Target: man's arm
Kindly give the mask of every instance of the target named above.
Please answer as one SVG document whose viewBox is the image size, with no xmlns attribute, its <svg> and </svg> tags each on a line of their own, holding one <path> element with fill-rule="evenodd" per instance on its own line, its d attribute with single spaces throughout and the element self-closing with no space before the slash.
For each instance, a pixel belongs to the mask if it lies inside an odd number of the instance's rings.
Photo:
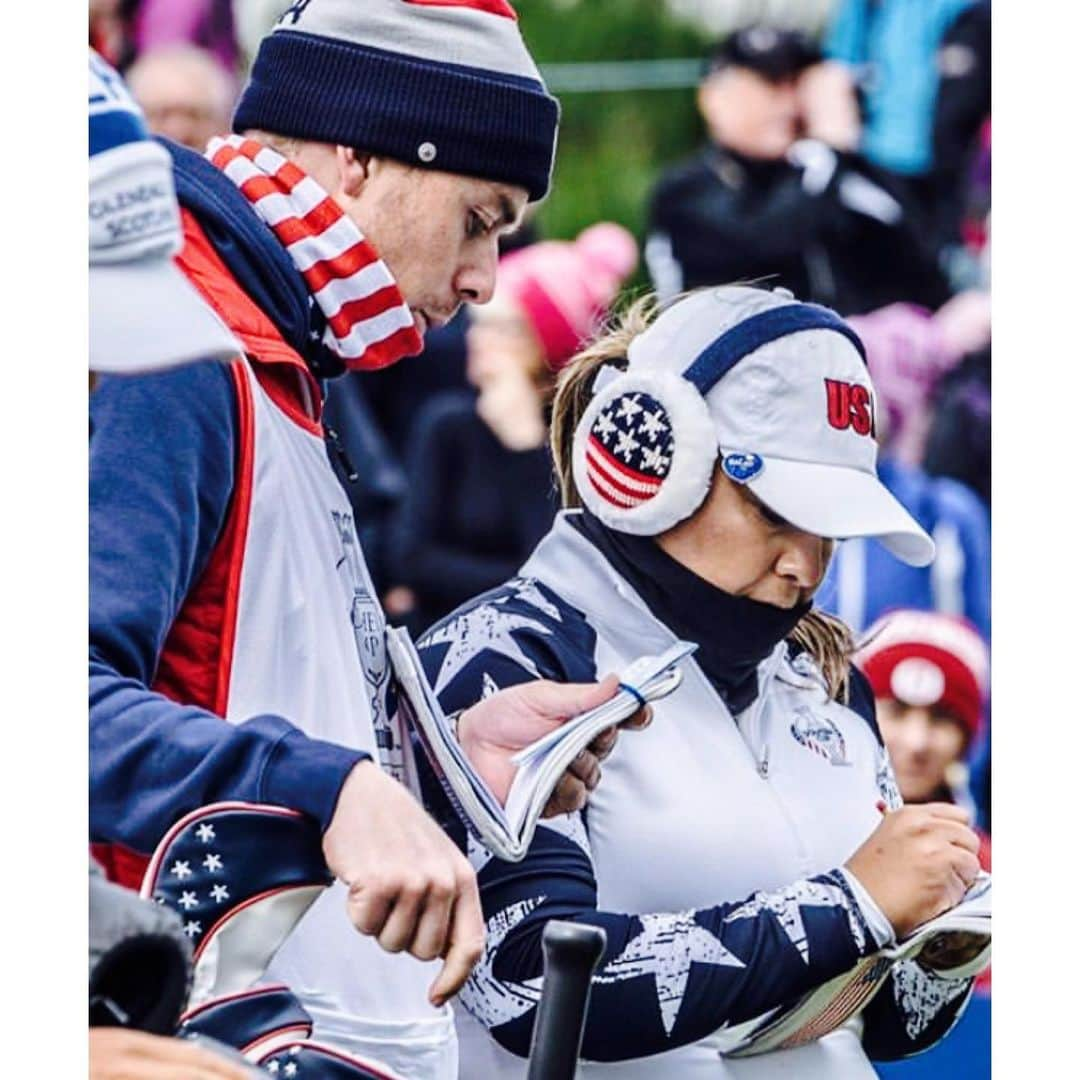
<svg viewBox="0 0 1080 1080">
<path fill-rule="evenodd" d="M 151 690 L 164 642 L 185 598 L 204 571 L 228 515 L 236 457 L 236 410 L 232 374 L 222 365 L 203 364 L 149 377 L 104 379 L 91 399 L 90 490 L 90 821 L 92 839 L 120 843 L 142 853 L 150 852 L 164 833 L 182 814 L 221 798 L 268 802 L 304 811 L 328 826 L 345 776 L 366 754 L 310 739 L 281 716 L 259 716 L 235 725 L 202 708 L 179 704 Z"/>
</svg>

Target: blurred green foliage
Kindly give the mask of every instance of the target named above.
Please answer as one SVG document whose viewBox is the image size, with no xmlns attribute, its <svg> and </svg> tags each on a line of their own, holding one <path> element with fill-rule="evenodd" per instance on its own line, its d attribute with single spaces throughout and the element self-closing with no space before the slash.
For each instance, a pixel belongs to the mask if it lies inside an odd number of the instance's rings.
<svg viewBox="0 0 1080 1080">
<path fill-rule="evenodd" d="M 553 188 L 539 212 L 538 227 L 545 238 L 572 238 L 584 227 L 599 220 L 613 220 L 629 228 L 641 242 L 644 236 L 648 195 L 660 172 L 672 162 L 691 153 L 704 136 L 692 88 L 611 92 L 560 92 L 562 118 Z M 523 34 L 539 64 L 596 61 L 673 59 L 703 56 L 711 43 L 696 26 L 674 19 L 659 0 L 515 0 Z"/>
</svg>

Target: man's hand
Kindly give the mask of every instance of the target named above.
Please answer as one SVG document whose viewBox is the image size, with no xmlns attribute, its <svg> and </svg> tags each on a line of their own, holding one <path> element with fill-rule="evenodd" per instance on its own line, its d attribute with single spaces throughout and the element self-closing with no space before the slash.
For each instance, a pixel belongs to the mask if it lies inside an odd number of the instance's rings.
<svg viewBox="0 0 1080 1080">
<path fill-rule="evenodd" d="M 203 1048 L 180 1039 L 156 1036 L 120 1028 L 90 1028 L 89 1039 L 89 1080 L 249 1080 L 257 1072 L 218 1056 Z"/>
<path fill-rule="evenodd" d="M 342 787 L 331 823 L 323 838 L 323 853 L 332 872 L 349 887 L 347 908 L 350 919 L 361 933 L 372 935 L 389 952 L 405 951 L 425 962 L 443 956 L 445 963 L 429 991 L 429 998 L 436 1007 L 458 991 L 483 951 L 484 929 L 476 880 L 468 861 L 409 793 L 370 760 L 356 764 Z"/>
<path fill-rule="evenodd" d="M 613 697 L 618 687 L 618 677 L 610 675 L 598 683 L 576 683 L 560 684 L 546 679 L 525 683 L 500 691 L 464 712 L 458 720 L 458 737 L 466 756 L 499 801 L 504 805 L 516 771 L 512 756 L 578 714 L 597 707 Z M 614 727 L 601 732 L 571 764 L 554 791 L 544 811 L 545 818 L 582 809 L 600 779 L 600 763 L 612 752 L 618 734 Z M 618 726 L 630 729 L 643 729 L 651 720 L 651 709 L 646 706 Z"/>
<path fill-rule="evenodd" d="M 858 878 L 890 922 L 899 938 L 903 938 L 920 925 L 958 904 L 979 873 L 979 838 L 968 826 L 968 813 L 961 808 L 947 803 L 929 803 L 920 805 L 908 805 L 888 813 L 870 836 L 846 863 L 846 868 Z"/>
</svg>

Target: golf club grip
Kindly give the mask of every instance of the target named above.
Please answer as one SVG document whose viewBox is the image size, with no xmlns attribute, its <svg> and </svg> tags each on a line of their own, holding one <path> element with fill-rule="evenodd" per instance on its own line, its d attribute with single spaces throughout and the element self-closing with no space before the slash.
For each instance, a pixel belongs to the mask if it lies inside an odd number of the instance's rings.
<svg viewBox="0 0 1080 1080">
<path fill-rule="evenodd" d="M 584 1023 L 591 989 L 591 977 L 602 955 L 606 942 L 605 931 L 598 927 L 554 920 L 545 925 L 542 941 L 545 960 L 543 990 L 538 1008 L 529 1060 L 528 1080 L 573 1080 L 582 1039 Z"/>
</svg>

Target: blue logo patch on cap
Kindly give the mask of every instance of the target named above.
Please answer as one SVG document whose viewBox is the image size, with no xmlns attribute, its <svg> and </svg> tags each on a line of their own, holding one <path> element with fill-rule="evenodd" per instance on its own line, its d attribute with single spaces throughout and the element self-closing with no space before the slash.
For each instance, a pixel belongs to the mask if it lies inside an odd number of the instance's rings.
<svg viewBox="0 0 1080 1080">
<path fill-rule="evenodd" d="M 738 483 L 744 484 L 759 474 L 764 468 L 763 460 L 759 455 L 752 453 L 739 452 L 725 455 L 722 461 L 722 470 L 729 478 Z"/>
</svg>

